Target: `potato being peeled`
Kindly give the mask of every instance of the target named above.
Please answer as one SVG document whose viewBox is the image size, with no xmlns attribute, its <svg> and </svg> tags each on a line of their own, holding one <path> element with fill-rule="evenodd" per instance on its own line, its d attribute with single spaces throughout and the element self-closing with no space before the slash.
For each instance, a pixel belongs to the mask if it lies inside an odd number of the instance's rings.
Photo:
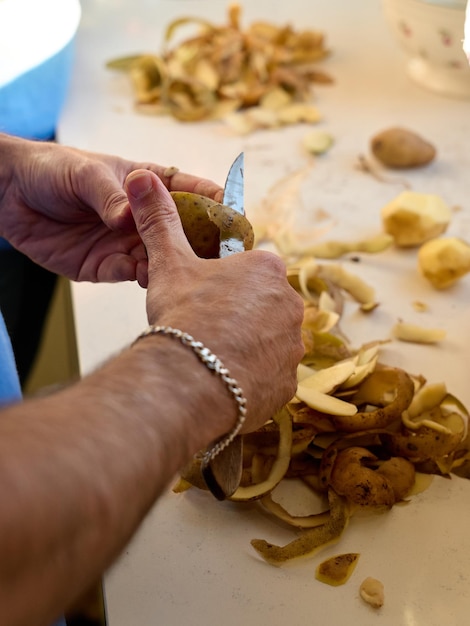
<svg viewBox="0 0 470 626">
<path fill-rule="evenodd" d="M 194 193 L 177 191 L 170 193 L 177 207 L 186 236 L 195 253 L 201 258 L 217 258 L 219 255 L 220 241 L 229 237 L 233 237 L 243 241 L 245 250 L 253 249 L 254 237 L 252 226 L 246 217 L 240 214 L 230 207 L 216 202 L 210 198 Z"/>
</svg>

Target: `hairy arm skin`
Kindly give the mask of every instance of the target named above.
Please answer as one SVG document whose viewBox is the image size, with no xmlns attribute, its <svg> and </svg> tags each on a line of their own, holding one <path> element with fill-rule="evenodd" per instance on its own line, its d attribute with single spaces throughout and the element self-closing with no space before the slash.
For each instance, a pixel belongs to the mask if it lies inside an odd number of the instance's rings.
<svg viewBox="0 0 470 626">
<path fill-rule="evenodd" d="M 46 626 L 110 566 L 175 473 L 199 450 L 231 429 L 237 416 L 236 404 L 223 384 L 197 358 L 190 349 L 169 336 L 152 336 L 141 340 L 74 385 L 46 397 L 27 400 L 0 411 L 0 626 Z M 297 365 L 303 355 L 300 327 L 303 316 L 303 302 L 287 282 L 284 263 L 275 255 L 255 250 L 222 259 L 199 259 L 191 249 L 164 180 L 146 167 L 123 175 L 123 182 L 115 180 L 121 161 L 113 157 L 111 171 L 105 158 L 33 145 L 29 157 L 20 144 L 13 175 L 0 159 L 0 182 L 7 190 L 0 202 L 0 230 L 35 258 L 46 260 L 50 269 L 89 280 L 137 280 L 147 288 L 146 308 L 149 323 L 173 326 L 194 335 L 219 357 L 242 388 L 248 402 L 245 432 L 257 428 L 295 394 Z M 97 197 L 103 192 L 100 180 L 128 198 L 119 207 Z M 18 165 L 19 152 L 26 160 Z M 127 246 L 137 239 L 138 247 Z M 93 173 L 94 185 L 87 187 Z M 57 156 L 66 161 L 60 167 Z"/>
<path fill-rule="evenodd" d="M 198 362 L 190 350 L 168 337 L 149 337 L 141 341 L 80 382 L 51 396 L 26 401 L 3 411 L 0 420 L 0 493 L 4 494 L 0 511 L 0 623 L 10 626 L 49 625 L 57 615 L 58 607 L 66 607 L 114 561 L 154 502 L 181 467 L 208 442 L 228 431 L 236 418 L 236 407 L 222 383 Z M 205 420 L 208 415 L 218 419 Z"/>
</svg>

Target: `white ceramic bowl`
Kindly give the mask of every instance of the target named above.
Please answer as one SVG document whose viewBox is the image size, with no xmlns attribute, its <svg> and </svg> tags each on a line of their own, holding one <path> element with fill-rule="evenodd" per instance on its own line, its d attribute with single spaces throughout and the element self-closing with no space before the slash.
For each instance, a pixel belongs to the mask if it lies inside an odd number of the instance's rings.
<svg viewBox="0 0 470 626">
<path fill-rule="evenodd" d="M 79 24 L 81 12 L 79 0 L 0 0 L 0 131 L 32 139 L 50 139 L 54 134 L 56 125 L 66 97 L 73 61 L 73 52 L 75 36 Z"/>
<path fill-rule="evenodd" d="M 407 69 L 410 76 L 415 82 L 426 88 L 444 95 L 465 98 L 470 98 L 470 66 L 463 48 L 466 0 L 382 0 L 384 13 L 392 31 L 408 58 Z"/>
</svg>

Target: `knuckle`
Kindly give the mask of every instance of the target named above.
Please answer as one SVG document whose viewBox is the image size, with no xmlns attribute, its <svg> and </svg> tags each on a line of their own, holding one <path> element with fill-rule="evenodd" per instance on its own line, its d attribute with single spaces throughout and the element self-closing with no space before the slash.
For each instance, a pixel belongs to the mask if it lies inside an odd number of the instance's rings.
<svg viewBox="0 0 470 626">
<path fill-rule="evenodd" d="M 296 392 L 297 388 L 297 382 L 296 371 L 294 368 L 292 375 L 286 380 L 285 391 L 283 400 L 283 404 L 285 404 L 291 400 L 294 396 Z"/>
<path fill-rule="evenodd" d="M 122 205 L 127 203 L 127 198 L 123 190 L 117 190 L 110 193 L 104 198 L 103 209 L 103 213 L 104 217 L 112 219 L 117 211 L 119 211 L 122 207 Z"/>
<path fill-rule="evenodd" d="M 266 258 L 266 262 L 268 267 L 272 272 L 274 274 L 285 279 L 286 275 L 286 266 L 283 260 L 278 256 L 276 254 L 265 252 Z"/>
</svg>

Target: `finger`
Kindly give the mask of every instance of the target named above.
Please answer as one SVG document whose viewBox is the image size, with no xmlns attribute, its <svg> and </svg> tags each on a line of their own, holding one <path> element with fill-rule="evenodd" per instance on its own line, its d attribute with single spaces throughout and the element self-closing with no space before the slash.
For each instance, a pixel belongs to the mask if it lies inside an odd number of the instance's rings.
<svg viewBox="0 0 470 626">
<path fill-rule="evenodd" d="M 222 202 L 223 196 L 223 189 L 215 183 L 209 180 L 197 178 L 186 174 L 177 175 L 173 176 L 171 182 L 170 191 L 186 191 L 199 194 L 210 198 L 218 202 Z"/>
<path fill-rule="evenodd" d="M 125 187 L 136 228 L 146 248 L 149 259 L 149 264 L 166 265 L 169 259 L 177 255 L 194 255 L 186 238 L 176 206 L 168 191 L 160 179 L 153 173 L 147 170 L 136 170 L 127 177 Z"/>
<path fill-rule="evenodd" d="M 165 175 L 166 170 L 160 169 L 156 172 L 169 191 L 183 191 L 195 193 L 208 197 L 218 202 L 222 202 L 223 196 L 223 189 L 216 183 L 210 180 L 202 178 L 181 172 L 177 172 L 171 176 Z"/>
<path fill-rule="evenodd" d="M 130 233 L 135 230 L 133 219 L 130 211 L 128 199 L 123 186 L 112 167 L 104 162 L 99 162 L 95 159 L 85 159 L 74 171 L 73 183 L 75 195 L 84 203 L 86 209 L 94 211 L 111 230 Z"/>
</svg>

